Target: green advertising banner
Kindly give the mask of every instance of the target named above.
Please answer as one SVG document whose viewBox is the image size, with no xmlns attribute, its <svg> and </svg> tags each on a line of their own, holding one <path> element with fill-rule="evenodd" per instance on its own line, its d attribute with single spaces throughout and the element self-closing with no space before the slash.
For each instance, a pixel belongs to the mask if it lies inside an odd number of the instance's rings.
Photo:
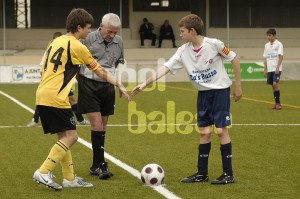
<svg viewBox="0 0 300 199">
<path fill-rule="evenodd" d="M 242 63 L 240 64 L 241 68 L 241 80 L 265 80 L 265 78 L 263 74 L 264 68 L 263 66 L 256 63 Z M 232 65 L 231 63 L 225 63 L 225 67 L 228 74 L 231 79 L 234 79 L 234 75 Z"/>
</svg>

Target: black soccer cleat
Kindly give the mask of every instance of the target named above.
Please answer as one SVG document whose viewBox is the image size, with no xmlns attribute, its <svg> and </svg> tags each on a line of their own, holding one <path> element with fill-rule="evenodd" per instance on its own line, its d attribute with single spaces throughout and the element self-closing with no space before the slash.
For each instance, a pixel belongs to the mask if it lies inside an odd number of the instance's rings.
<svg viewBox="0 0 300 199">
<path fill-rule="evenodd" d="M 203 175 L 196 173 L 192 175 L 185 178 L 180 181 L 184 183 L 188 183 L 203 182 L 207 182 L 209 178 L 208 177 L 207 175 Z"/>
<path fill-rule="evenodd" d="M 99 170 L 99 179 L 107 179 L 113 176 L 113 175 L 108 169 L 107 162 L 103 162 L 105 163 L 100 163 Z"/>
<path fill-rule="evenodd" d="M 99 176 L 99 169 L 100 171 L 99 167 L 91 167 L 89 173 L 91 175 Z"/>
<path fill-rule="evenodd" d="M 99 176 L 100 168 L 98 167 L 91 167 L 89 173 L 90 175 Z M 114 177 L 113 173 L 109 172 L 111 178 L 113 175 Z"/>
<path fill-rule="evenodd" d="M 216 185 L 221 184 L 225 185 L 226 184 L 233 183 L 234 181 L 234 176 L 231 176 L 224 172 L 220 177 L 212 181 L 211 184 L 215 184 Z"/>
</svg>

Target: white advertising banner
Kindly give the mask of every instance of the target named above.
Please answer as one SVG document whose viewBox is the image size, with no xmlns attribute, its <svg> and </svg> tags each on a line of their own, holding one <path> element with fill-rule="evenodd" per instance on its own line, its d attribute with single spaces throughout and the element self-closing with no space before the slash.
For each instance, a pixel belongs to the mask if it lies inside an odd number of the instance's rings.
<svg viewBox="0 0 300 199">
<path fill-rule="evenodd" d="M 15 84 L 30 83 L 39 83 L 41 78 L 40 73 L 40 65 L 15 65 L 1 66 L 0 64 L 0 83 L 11 83 Z M 123 82 L 133 82 L 137 83 L 145 80 L 149 74 L 153 74 L 157 69 L 157 67 L 163 65 L 160 63 L 156 64 L 147 64 L 143 65 L 137 64 L 132 64 L 128 65 L 126 64 L 118 66 L 116 77 Z M 283 71 L 281 76 L 281 80 L 300 80 L 300 63 L 284 63 Z M 262 67 L 258 67 L 259 71 L 255 68 L 251 67 L 251 71 L 248 67 L 241 72 L 242 80 L 259 80 L 257 79 L 265 80 L 263 74 Z M 182 70 L 175 74 L 177 75 L 169 75 L 160 79 L 159 82 L 182 82 L 189 81 L 186 74 L 184 70 Z M 243 76 L 243 72 L 251 73 L 252 76 Z M 248 64 L 241 63 L 241 68 L 243 69 L 243 66 Z M 250 63 L 253 67 L 256 63 Z M 230 76 L 230 71 L 227 71 L 229 74 Z M 255 73 L 256 76 L 254 76 L 254 71 Z"/>
<path fill-rule="evenodd" d="M 41 77 L 40 72 L 40 66 L 38 65 L 11 65 L 9 66 L 0 66 L 0 83 L 37 83 L 39 82 Z"/>
</svg>

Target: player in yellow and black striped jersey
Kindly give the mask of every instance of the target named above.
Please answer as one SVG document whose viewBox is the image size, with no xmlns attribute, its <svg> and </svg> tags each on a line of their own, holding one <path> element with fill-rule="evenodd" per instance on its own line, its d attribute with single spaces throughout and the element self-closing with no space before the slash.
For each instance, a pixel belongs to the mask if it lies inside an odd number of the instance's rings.
<svg viewBox="0 0 300 199">
<path fill-rule="evenodd" d="M 52 42 L 48 48 L 45 55 L 44 63 L 42 67 L 42 75 L 40 84 L 37 91 L 36 100 L 37 105 L 42 105 L 55 107 L 60 108 L 71 108 L 67 97 L 71 89 L 73 81 L 79 69 L 79 65 L 85 63 L 89 63 L 89 69 L 93 71 L 97 70 L 99 66 L 93 58 L 86 47 L 82 45 L 78 39 L 71 35 L 63 35 Z"/>
<path fill-rule="evenodd" d="M 82 178 L 75 176 L 74 171 L 70 147 L 76 143 L 78 138 L 74 117 L 70 104 L 68 100 L 68 95 L 72 87 L 73 81 L 79 70 L 80 65 L 84 64 L 97 75 L 113 85 L 117 86 L 126 99 L 130 102 L 130 97 L 121 82 L 117 81 L 113 76 L 99 65 L 94 59 L 88 50 L 78 39 L 84 39 L 91 31 L 91 25 L 93 22 L 93 18 L 88 12 L 80 8 L 72 10 L 68 16 L 66 24 L 67 34 L 60 37 L 54 40 L 47 49 L 43 60 L 41 81 L 36 92 L 36 104 L 39 111 L 44 133 L 56 133 L 58 136 L 58 140 L 51 149 L 48 156 L 39 169 L 36 170 L 33 176 L 33 180 L 46 186 L 57 190 L 61 190 L 62 186 L 54 182 L 52 172 L 57 164 L 61 164 L 64 179 L 63 182 L 63 187 L 89 187 L 94 186 L 90 183 L 84 182 Z"/>
<path fill-rule="evenodd" d="M 73 81 L 73 87 L 70 92 L 68 96 L 68 99 L 70 103 L 72 109 L 75 115 L 77 120 L 77 124 L 82 125 L 90 125 L 90 122 L 87 120 L 85 120 L 82 114 L 78 112 L 78 106 L 76 98 L 75 98 L 73 89 L 75 85 Z M 39 112 L 37 107 L 34 112 L 32 120 L 28 123 L 27 127 L 34 127 L 38 125 L 39 119 L 40 117 Z M 52 40 L 48 42 L 47 49 L 53 41 L 58 37 L 62 36 L 63 34 L 60 32 L 55 32 L 54 31 Z M 44 61 L 45 53 L 40 64 L 42 66 L 44 62 Z M 42 69 L 39 70 L 42 71 Z M 41 73 L 42 75 L 42 72 Z"/>
</svg>

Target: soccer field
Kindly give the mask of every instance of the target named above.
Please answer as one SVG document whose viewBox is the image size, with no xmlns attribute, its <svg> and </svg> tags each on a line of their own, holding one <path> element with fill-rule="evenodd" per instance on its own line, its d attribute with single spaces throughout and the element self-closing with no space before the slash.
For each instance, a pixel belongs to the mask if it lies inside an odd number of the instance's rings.
<svg viewBox="0 0 300 199">
<path fill-rule="evenodd" d="M 66 199 L 83 198 L 120 198 L 124 199 L 141 198 L 145 199 L 168 198 L 182 198 L 189 199 L 204 198 L 208 199 L 217 198 L 266 198 L 299 198 L 300 160 L 299 154 L 300 138 L 300 86 L 300 81 L 281 81 L 281 92 L 282 110 L 278 111 L 270 108 L 274 105 L 271 87 L 263 82 L 242 82 L 243 96 L 241 101 L 231 103 L 231 110 L 233 118 L 233 124 L 229 131 L 231 136 L 233 147 L 233 166 L 236 182 L 228 185 L 216 186 L 206 183 L 183 184 L 179 180 L 196 172 L 199 137 L 196 126 L 196 98 L 197 94 L 189 82 L 181 83 L 154 84 L 154 86 L 134 97 L 132 102 L 128 103 L 124 100 L 117 97 L 115 115 L 110 117 L 106 140 L 106 157 L 109 163 L 109 168 L 115 174 L 110 180 L 100 180 L 95 176 L 90 176 L 88 171 L 91 164 L 92 152 L 90 148 L 90 128 L 86 126 L 77 126 L 80 139 L 78 143 L 71 147 L 75 171 L 77 175 L 94 184 L 92 188 L 65 189 L 57 192 L 33 182 L 32 177 L 33 173 L 41 164 L 56 140 L 56 135 L 44 135 L 41 126 L 31 128 L 25 127 L 31 119 L 35 105 L 35 92 L 37 84 L 18 85 L 14 84 L 0 84 L 0 169 L 0 198 L 62 198 Z M 153 187 L 144 186 L 139 178 L 139 172 L 147 163 L 157 163 L 165 169 L 165 185 L 161 187 Z M 218 177 L 222 173 L 219 141 L 216 134 L 212 134 L 212 148 L 209 160 L 209 173 L 210 181 Z M 55 181 L 61 184 L 63 178 L 59 164 L 53 173 L 56 177 Z"/>
</svg>

